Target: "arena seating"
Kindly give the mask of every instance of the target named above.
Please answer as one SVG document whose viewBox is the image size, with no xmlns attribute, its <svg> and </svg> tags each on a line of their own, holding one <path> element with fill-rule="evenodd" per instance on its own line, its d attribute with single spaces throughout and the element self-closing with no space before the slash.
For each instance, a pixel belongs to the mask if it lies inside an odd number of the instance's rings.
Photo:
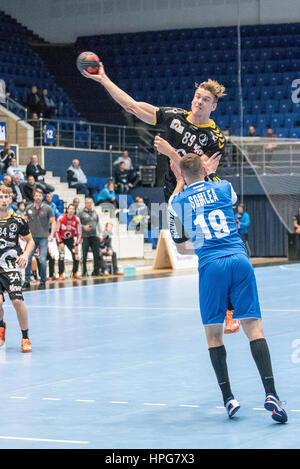
<svg viewBox="0 0 300 469">
<path fill-rule="evenodd" d="M 201 82 L 210 77 L 223 83 L 227 89 L 227 94 L 214 114 L 214 118 L 223 130 L 227 129 L 234 134 L 240 134 L 239 112 L 240 100 L 238 89 L 238 70 L 237 31 L 235 27 L 189 29 L 78 37 L 76 44 L 77 51 L 92 50 L 100 56 L 105 64 L 107 73 L 117 79 L 118 85 L 138 100 L 142 100 L 161 106 L 177 106 L 189 109 L 194 90 L 195 82 Z M 292 81 L 300 77 L 300 23 L 245 26 L 241 26 L 241 61 L 242 93 L 244 113 L 244 134 L 247 135 L 249 125 L 256 125 L 258 135 L 265 136 L 267 126 L 271 126 L 276 134 L 281 137 L 299 138 L 300 134 L 300 103 L 292 103 Z"/>
<path fill-rule="evenodd" d="M 30 44 L 32 34 L 28 35 L 28 30 L 8 15 L 0 11 L 0 79 L 4 80 L 6 84 L 6 90 L 15 101 L 24 106 L 28 95 L 33 85 L 37 85 L 39 94 L 46 88 L 50 97 L 53 99 L 56 105 L 56 113 L 53 118 L 60 119 L 64 119 L 77 122 L 76 129 L 76 146 L 84 148 L 88 146 L 88 133 L 87 126 L 83 123 L 88 121 L 78 113 L 72 101 L 65 91 L 56 84 L 55 79 L 49 72 L 45 63 L 33 49 Z M 21 118 L 25 118 L 23 112 L 17 107 L 10 105 L 10 109 Z M 71 137 L 60 143 L 65 146 L 73 146 L 73 138 Z M 99 140 L 97 135 L 92 135 L 92 147 L 96 147 Z M 73 123 L 66 124 L 72 132 L 73 127 Z"/>
</svg>

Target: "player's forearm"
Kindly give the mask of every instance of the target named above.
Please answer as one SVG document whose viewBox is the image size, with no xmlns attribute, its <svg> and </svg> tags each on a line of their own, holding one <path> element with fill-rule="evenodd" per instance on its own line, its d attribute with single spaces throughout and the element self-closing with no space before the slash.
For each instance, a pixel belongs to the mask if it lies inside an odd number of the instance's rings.
<svg viewBox="0 0 300 469">
<path fill-rule="evenodd" d="M 154 112 L 155 108 L 153 105 L 143 102 L 137 102 L 129 95 L 121 89 L 115 84 L 106 76 L 104 77 L 101 82 L 104 87 L 115 101 L 127 112 L 135 115 L 136 117 L 145 122 L 152 125 L 154 124 Z"/>
<path fill-rule="evenodd" d="M 129 108 L 131 108 L 135 105 L 136 101 L 130 96 L 125 92 L 122 90 L 106 76 L 101 80 L 101 83 L 115 101 L 119 104 L 128 112 L 130 112 Z"/>
<path fill-rule="evenodd" d="M 177 182 L 176 186 L 171 196 L 172 197 L 183 191 L 184 189 L 185 182 L 184 181 L 181 177 Z"/>
<path fill-rule="evenodd" d="M 28 257 L 34 248 L 35 244 L 32 237 L 30 237 L 27 241 L 26 239 L 26 243 L 23 254 L 27 256 Z"/>
</svg>

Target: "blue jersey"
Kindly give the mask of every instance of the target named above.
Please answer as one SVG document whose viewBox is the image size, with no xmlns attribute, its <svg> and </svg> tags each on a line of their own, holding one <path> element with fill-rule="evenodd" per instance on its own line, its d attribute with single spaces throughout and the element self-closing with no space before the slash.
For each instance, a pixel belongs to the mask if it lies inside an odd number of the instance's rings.
<svg viewBox="0 0 300 469">
<path fill-rule="evenodd" d="M 200 181 L 191 185 L 182 192 L 174 196 L 170 200 L 171 208 L 180 220 L 185 232 L 189 235 L 194 246 L 195 252 L 199 258 L 199 268 L 215 259 L 236 254 L 248 255 L 244 244 L 237 230 L 237 228 L 232 205 L 237 199 L 236 195 L 228 181 L 225 180 L 217 182 L 212 182 Z"/>
</svg>

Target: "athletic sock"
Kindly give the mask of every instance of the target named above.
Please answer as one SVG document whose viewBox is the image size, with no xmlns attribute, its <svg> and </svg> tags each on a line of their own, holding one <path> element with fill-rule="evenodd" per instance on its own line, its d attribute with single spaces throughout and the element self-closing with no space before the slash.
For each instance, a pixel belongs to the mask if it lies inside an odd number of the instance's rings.
<svg viewBox="0 0 300 469">
<path fill-rule="evenodd" d="M 251 352 L 257 367 L 260 374 L 261 378 L 266 394 L 272 393 L 278 398 L 275 388 L 274 380 L 271 361 L 269 350 L 265 337 L 251 341 L 250 340 L 250 344 Z"/>
<path fill-rule="evenodd" d="M 226 350 L 224 345 L 221 346 L 209 348 L 210 357 L 212 365 L 214 369 L 218 382 L 220 388 L 222 393 L 224 405 L 229 398 L 234 398 L 231 390 L 226 360 Z"/>
<path fill-rule="evenodd" d="M 28 339 L 28 328 L 27 330 L 23 330 L 21 331 L 22 333 L 22 338 L 24 339 Z"/>
</svg>

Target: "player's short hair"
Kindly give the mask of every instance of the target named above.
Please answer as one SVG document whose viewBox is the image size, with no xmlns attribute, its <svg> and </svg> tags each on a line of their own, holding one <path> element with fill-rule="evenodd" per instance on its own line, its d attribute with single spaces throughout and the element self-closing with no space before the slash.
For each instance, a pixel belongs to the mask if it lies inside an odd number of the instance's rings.
<svg viewBox="0 0 300 469">
<path fill-rule="evenodd" d="M 12 193 L 12 189 L 9 187 L 3 184 L 1 184 L 0 187 L 0 192 L 4 194 L 10 194 Z"/>
<path fill-rule="evenodd" d="M 203 171 L 201 159 L 198 154 L 192 153 L 188 153 L 181 158 L 180 163 L 180 168 L 184 174 L 190 178 L 194 178 L 202 175 L 202 171 Z"/>
<path fill-rule="evenodd" d="M 208 80 L 199 84 L 200 83 L 195 83 L 195 85 L 196 89 L 201 88 L 202 88 L 211 92 L 214 96 L 216 102 L 221 98 L 225 96 L 226 96 L 225 90 L 225 86 L 224 86 L 215 80 L 213 80 L 209 78 Z"/>
</svg>

